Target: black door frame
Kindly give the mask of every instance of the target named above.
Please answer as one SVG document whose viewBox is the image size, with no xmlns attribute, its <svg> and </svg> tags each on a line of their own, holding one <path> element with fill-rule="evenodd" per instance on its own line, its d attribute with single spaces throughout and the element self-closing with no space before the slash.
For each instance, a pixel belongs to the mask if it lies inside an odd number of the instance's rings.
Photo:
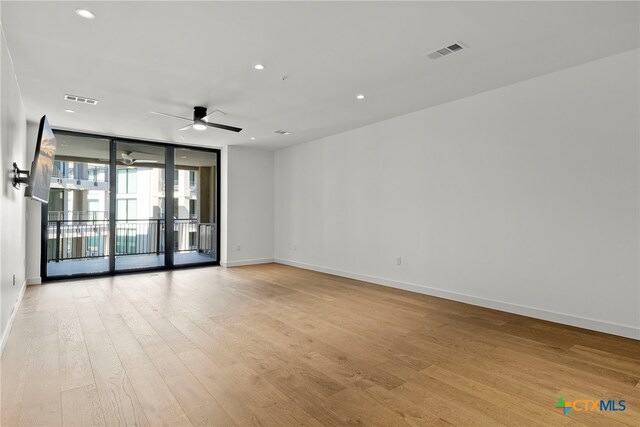
<svg viewBox="0 0 640 427">
<path fill-rule="evenodd" d="M 109 271 L 96 273 L 82 273 L 49 277 L 47 273 L 48 227 L 48 204 L 42 203 L 41 208 L 41 239 L 40 274 L 42 282 L 91 277 L 109 276 L 142 272 L 170 270 L 182 268 L 194 268 L 220 265 L 220 243 L 221 235 L 220 231 L 221 199 L 221 149 L 137 139 L 59 129 L 53 129 L 54 134 L 77 136 L 105 139 L 109 140 L 109 210 Z M 175 154 L 175 149 L 186 149 L 214 153 L 216 157 L 214 196 L 216 221 L 216 260 L 208 262 L 174 265 L 174 223 L 173 214 L 165 215 L 165 247 L 164 266 L 152 267 L 119 271 L 115 270 L 115 260 L 116 224 L 115 213 L 116 209 L 117 147 L 118 142 L 146 144 L 165 147 L 165 183 L 170 183 L 165 185 L 165 212 L 173 213 Z"/>
</svg>

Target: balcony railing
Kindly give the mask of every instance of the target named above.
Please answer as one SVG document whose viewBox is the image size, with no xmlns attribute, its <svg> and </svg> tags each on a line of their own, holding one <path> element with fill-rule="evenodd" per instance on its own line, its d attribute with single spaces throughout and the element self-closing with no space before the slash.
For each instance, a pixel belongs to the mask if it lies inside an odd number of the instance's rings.
<svg viewBox="0 0 640 427">
<path fill-rule="evenodd" d="M 165 244 L 164 240 L 165 219 L 139 220 L 135 220 L 116 220 L 116 255 L 129 255 L 150 254 L 154 253 L 157 255 L 164 252 Z"/>
<path fill-rule="evenodd" d="M 52 262 L 105 257 L 109 256 L 109 219 L 57 219 L 51 220 L 51 215 L 48 224 L 48 240 L 47 261 Z M 130 219 L 128 220 L 116 220 L 115 251 L 116 256 L 151 254 L 159 255 L 165 252 L 165 219 Z M 211 256 L 215 254 L 217 237 L 215 223 L 202 223 L 192 219 L 174 219 L 174 252 L 181 252 L 196 251 L 202 254 Z"/>
</svg>

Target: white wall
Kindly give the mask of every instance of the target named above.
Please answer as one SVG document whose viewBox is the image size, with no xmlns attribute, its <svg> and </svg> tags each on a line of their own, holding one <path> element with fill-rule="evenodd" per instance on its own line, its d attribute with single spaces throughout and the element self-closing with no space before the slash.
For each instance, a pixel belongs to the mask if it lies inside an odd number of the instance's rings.
<svg viewBox="0 0 640 427">
<path fill-rule="evenodd" d="M 16 161 L 21 169 L 29 169 L 31 158 L 27 163 L 26 144 L 26 117 L 18 84 L 4 36 L 0 25 L 0 164 L 2 168 L 0 175 L 0 354 L 4 346 L 12 319 L 23 293 L 25 284 L 25 209 L 24 188 L 17 190 L 12 187 L 11 180 L 12 163 Z"/>
<path fill-rule="evenodd" d="M 276 200 L 275 253 L 277 261 L 588 328 L 640 338 L 639 217 L 639 53 L 638 49 L 502 88 L 277 152 L 275 159 Z M 396 265 L 397 257 L 402 257 L 402 265 Z"/>
<path fill-rule="evenodd" d="M 238 146 L 230 146 L 223 149 L 221 163 L 222 182 L 221 197 L 222 214 L 221 231 L 221 265 L 232 266 L 270 262 L 274 259 L 274 152 Z"/>
</svg>

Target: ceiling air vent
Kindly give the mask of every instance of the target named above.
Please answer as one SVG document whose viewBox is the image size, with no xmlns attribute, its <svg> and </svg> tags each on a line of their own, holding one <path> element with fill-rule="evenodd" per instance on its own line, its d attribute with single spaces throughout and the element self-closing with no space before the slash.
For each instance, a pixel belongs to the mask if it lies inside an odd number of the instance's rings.
<svg viewBox="0 0 640 427">
<path fill-rule="evenodd" d="M 65 100 L 71 101 L 78 102 L 91 105 L 96 105 L 99 101 L 94 99 L 84 97 L 66 94 L 64 97 Z"/>
<path fill-rule="evenodd" d="M 437 59 L 450 54 L 453 53 L 458 52 L 464 48 L 460 43 L 455 43 L 445 47 L 437 50 L 428 54 L 427 55 L 428 58 L 433 59 Z"/>
<path fill-rule="evenodd" d="M 284 135 L 290 135 L 291 133 L 291 132 L 283 130 L 278 130 L 274 131 L 274 133 Z"/>
</svg>

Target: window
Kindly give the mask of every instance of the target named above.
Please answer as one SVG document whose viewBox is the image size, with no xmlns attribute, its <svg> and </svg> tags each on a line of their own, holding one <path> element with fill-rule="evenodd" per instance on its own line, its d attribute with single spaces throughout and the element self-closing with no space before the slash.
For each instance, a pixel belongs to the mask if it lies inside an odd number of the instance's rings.
<svg viewBox="0 0 640 427">
<path fill-rule="evenodd" d="M 127 192 L 127 169 L 118 169 L 117 174 L 117 193 L 120 194 L 126 194 Z"/>
<path fill-rule="evenodd" d="M 88 180 L 96 182 L 106 182 L 107 168 L 100 165 L 90 164 L 88 167 Z"/>
<path fill-rule="evenodd" d="M 73 163 L 64 162 L 64 177 L 67 178 L 74 178 L 75 164 Z"/>
<path fill-rule="evenodd" d="M 196 205 L 196 200 L 194 199 L 190 199 L 189 202 L 189 218 L 191 219 L 195 219 L 197 218 Z"/>
<path fill-rule="evenodd" d="M 117 220 L 130 220 L 137 219 L 137 199 L 118 199 L 117 202 Z"/>
<path fill-rule="evenodd" d="M 108 167 L 101 167 L 97 169 L 97 178 L 96 180 L 100 182 L 108 182 Z"/>
<path fill-rule="evenodd" d="M 165 190 L 165 175 L 164 171 L 159 171 L 158 175 L 159 179 L 158 184 L 158 188 L 160 192 L 164 192 Z"/>
<path fill-rule="evenodd" d="M 86 219 L 93 220 L 102 219 L 104 218 L 99 218 L 99 200 L 92 199 L 88 199 L 88 214 Z"/>
<path fill-rule="evenodd" d="M 112 274 L 125 271 L 175 267 L 194 264 L 216 264 L 219 260 L 219 225 L 215 222 L 218 211 L 220 150 L 203 147 L 190 148 L 176 144 L 160 144 L 148 141 L 55 130 L 55 134 L 59 143 L 57 157 L 52 160 L 49 201 L 42 219 L 41 235 L 43 258 L 49 261 L 41 273 L 44 279 L 60 276 L 100 273 Z M 61 262 L 72 259 L 88 261 Z M 178 250 L 178 256 L 172 256 Z"/>
<path fill-rule="evenodd" d="M 117 194 L 131 194 L 136 193 L 137 189 L 137 169 L 133 168 L 128 168 L 124 169 L 119 169 L 117 172 Z"/>
<path fill-rule="evenodd" d="M 163 197 L 159 197 L 158 199 L 158 203 L 159 213 L 158 218 L 163 219 L 165 218 L 165 207 L 166 209 L 165 202 L 165 198 Z"/>
<path fill-rule="evenodd" d="M 54 161 L 54 168 L 52 176 L 56 178 L 60 178 L 64 177 L 64 171 L 63 173 L 64 166 L 63 162 L 59 161 Z"/>
</svg>

